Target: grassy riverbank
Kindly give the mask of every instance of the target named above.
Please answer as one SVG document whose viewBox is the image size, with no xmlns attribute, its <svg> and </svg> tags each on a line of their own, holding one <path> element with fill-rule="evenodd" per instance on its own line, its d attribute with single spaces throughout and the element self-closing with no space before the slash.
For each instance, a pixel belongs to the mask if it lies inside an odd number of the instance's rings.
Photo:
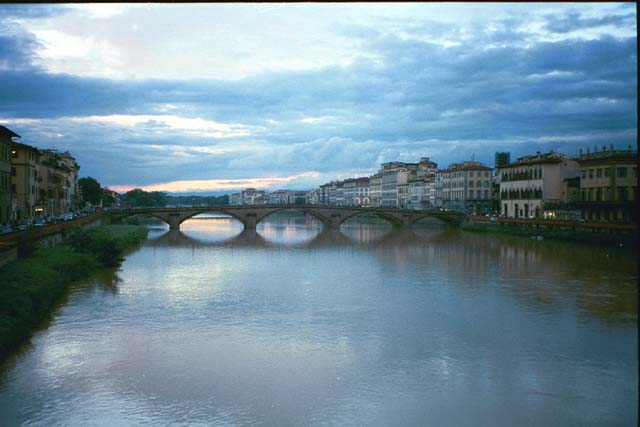
<svg viewBox="0 0 640 427">
<path fill-rule="evenodd" d="M 611 234 L 605 231 L 601 232 L 593 232 L 585 230 L 571 230 L 549 229 L 543 228 L 537 229 L 529 227 L 526 228 L 513 225 L 500 225 L 492 223 L 466 223 L 461 225 L 461 230 L 479 233 L 486 233 L 510 235 L 532 238 L 538 238 L 563 241 L 601 245 L 605 245 L 626 246 L 635 247 L 637 243 L 635 233 L 619 234 L 615 233 Z"/>
<path fill-rule="evenodd" d="M 55 304 L 65 293 L 70 283 L 86 277 L 100 269 L 117 265 L 125 250 L 136 245 L 146 238 L 147 232 L 146 228 L 129 225 L 111 225 L 93 228 L 88 230 L 78 229 L 63 243 L 51 248 L 31 248 L 24 257 L 0 267 L 0 358 L 6 355 L 29 336 L 31 332 L 47 315 Z"/>
</svg>

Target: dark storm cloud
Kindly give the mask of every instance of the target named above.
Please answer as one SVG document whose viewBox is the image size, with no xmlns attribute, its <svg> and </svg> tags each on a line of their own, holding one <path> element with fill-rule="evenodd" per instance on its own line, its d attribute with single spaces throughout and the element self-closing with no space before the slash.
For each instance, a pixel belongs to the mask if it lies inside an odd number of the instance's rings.
<svg viewBox="0 0 640 427">
<path fill-rule="evenodd" d="M 249 171 L 256 176 L 317 170 L 328 174 L 371 170 L 381 162 L 397 159 L 411 161 L 424 154 L 432 156 L 441 166 L 475 156 L 491 165 L 494 150 L 511 150 L 514 157 L 536 150 L 556 149 L 573 155 L 582 147 L 612 143 L 625 146 L 637 137 L 637 39 L 606 36 L 590 40 L 568 39 L 552 42 L 531 41 L 532 34 L 520 29 L 518 19 L 494 21 L 490 31 L 481 25 L 471 27 L 478 37 L 457 46 L 443 47 L 442 39 L 428 38 L 426 29 L 419 37 L 402 37 L 370 27 L 350 27 L 348 33 L 361 41 L 363 50 L 372 54 L 343 67 L 335 66 L 314 70 L 268 73 L 235 81 L 197 80 L 115 80 L 48 73 L 28 66 L 33 60 L 34 40 L 17 33 L 0 36 L 0 57 L 9 63 L 0 72 L 0 119 L 25 118 L 42 119 L 38 122 L 12 125 L 28 144 L 51 145 L 77 153 L 84 170 L 113 184 L 140 183 L 213 177 L 241 177 Z M 250 136 L 225 139 L 199 137 L 168 129 L 163 136 L 147 123 L 133 129 L 64 121 L 69 117 L 116 115 L 170 114 L 249 126 Z M 548 30 L 559 32 L 617 22 L 628 27 L 631 23 L 623 16 L 605 16 L 598 21 L 570 15 L 548 23 Z M 224 150 L 207 152 L 206 148 L 241 146 L 251 142 L 256 148 L 249 151 Z M 459 36 L 461 32 L 443 24 L 425 23 L 441 29 L 439 35 Z M 58 133 L 65 135 L 57 140 L 51 136 Z M 423 28 L 416 22 L 412 29 Z M 123 165 L 123 154 L 129 161 Z"/>
</svg>

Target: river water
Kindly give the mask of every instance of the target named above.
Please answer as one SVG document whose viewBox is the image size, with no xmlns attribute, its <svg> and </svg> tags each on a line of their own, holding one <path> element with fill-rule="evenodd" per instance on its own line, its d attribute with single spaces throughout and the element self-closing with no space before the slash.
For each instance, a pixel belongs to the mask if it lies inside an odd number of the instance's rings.
<svg viewBox="0 0 640 427">
<path fill-rule="evenodd" d="M 626 248 L 597 248 L 564 243 L 468 233 L 430 225 L 403 232 L 375 223 L 350 223 L 337 232 L 326 231 L 312 218 L 282 214 L 259 225 L 257 231 L 243 233 L 241 223 L 229 218 L 195 218 L 184 223 L 180 232 L 154 227 L 144 245 L 130 253 L 117 271 L 107 271 L 75 286 L 52 318 L 0 372 L 0 426 L 40 426 L 254 426 L 487 426 L 636 425 L 638 412 L 637 313 L 637 263 Z"/>
</svg>

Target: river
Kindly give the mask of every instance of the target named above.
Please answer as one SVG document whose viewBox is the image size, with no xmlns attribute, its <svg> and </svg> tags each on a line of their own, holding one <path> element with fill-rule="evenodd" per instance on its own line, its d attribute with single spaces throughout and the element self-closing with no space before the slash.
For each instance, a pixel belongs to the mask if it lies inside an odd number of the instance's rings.
<svg viewBox="0 0 640 427">
<path fill-rule="evenodd" d="M 0 425 L 53 426 L 443 426 L 638 425 L 637 265 L 635 256 L 625 248 L 603 248 L 514 237 L 468 233 L 432 225 L 398 232 L 383 224 L 353 221 L 338 232 L 325 231 L 312 217 L 281 214 L 268 219 L 253 232 L 244 232 L 239 221 L 209 215 L 184 222 L 180 231 L 152 227 L 148 241 L 128 255 L 117 271 L 109 270 L 75 286 L 47 324 L 0 371 Z"/>
</svg>

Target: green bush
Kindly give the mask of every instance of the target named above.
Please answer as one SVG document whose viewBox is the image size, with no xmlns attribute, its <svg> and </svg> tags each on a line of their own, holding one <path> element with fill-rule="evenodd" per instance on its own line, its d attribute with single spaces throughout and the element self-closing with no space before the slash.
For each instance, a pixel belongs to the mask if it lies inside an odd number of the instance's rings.
<svg viewBox="0 0 640 427">
<path fill-rule="evenodd" d="M 66 292 L 71 282 L 88 276 L 102 266 L 113 266 L 117 264 L 125 250 L 137 244 L 146 238 L 147 230 L 141 227 L 121 225 L 123 226 L 104 226 L 87 230 L 79 229 L 69 236 L 65 243 L 52 248 L 32 249 L 31 256 L 11 262 L 0 268 L 0 347 L 0 357 L 9 353 L 13 348 L 30 335 L 32 329 L 45 318 L 55 304 Z"/>
</svg>

